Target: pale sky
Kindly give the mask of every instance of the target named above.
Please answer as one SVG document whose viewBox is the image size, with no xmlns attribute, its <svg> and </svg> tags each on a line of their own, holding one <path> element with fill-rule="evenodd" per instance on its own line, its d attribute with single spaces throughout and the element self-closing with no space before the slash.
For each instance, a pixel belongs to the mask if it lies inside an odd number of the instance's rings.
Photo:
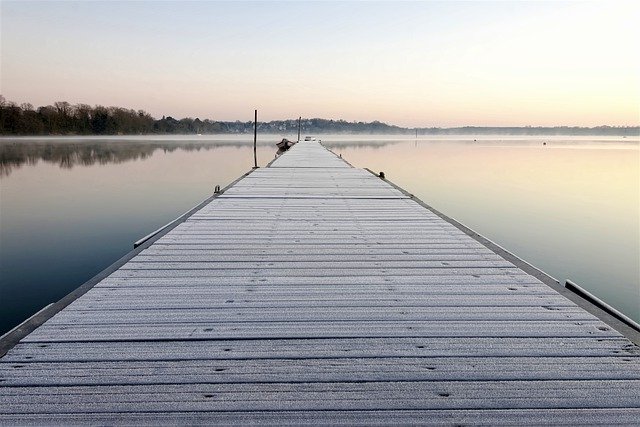
<svg viewBox="0 0 640 427">
<path fill-rule="evenodd" d="M 312 117 L 365 121 L 377 120 L 404 126 L 474 126 L 639 125 L 640 115 L 640 2 L 232 2 L 108 1 L 0 1 L 1 20 L 0 93 L 9 100 L 39 106 L 61 101 L 144 109 L 156 117 L 163 115 L 249 121 L 257 107 L 261 120 Z"/>
</svg>

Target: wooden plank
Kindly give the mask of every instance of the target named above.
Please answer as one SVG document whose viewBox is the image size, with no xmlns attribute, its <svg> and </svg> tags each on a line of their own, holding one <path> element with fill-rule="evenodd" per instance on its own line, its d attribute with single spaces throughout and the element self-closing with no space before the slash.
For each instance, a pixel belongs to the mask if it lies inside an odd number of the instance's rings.
<svg viewBox="0 0 640 427">
<path fill-rule="evenodd" d="M 413 244 L 382 245 L 369 243 L 359 244 L 350 243 L 338 245 L 324 245 L 320 247 L 316 245 L 300 243 L 293 246 L 275 243 L 265 243 L 259 246 L 239 244 L 233 247 L 227 244 L 221 245 L 215 243 L 207 244 L 182 244 L 175 242 L 168 244 L 157 242 L 140 254 L 155 253 L 167 253 L 176 252 L 186 254 L 194 254 L 204 251 L 208 251 L 213 253 L 222 251 L 226 254 L 272 254 L 276 253 L 308 255 L 319 254 L 333 255 L 337 254 L 344 255 L 374 254 L 383 255 L 391 255 L 410 254 L 415 255 L 441 253 L 485 253 L 486 249 L 470 242 L 460 242 L 444 244 L 431 243 Z"/>
<path fill-rule="evenodd" d="M 347 244 L 366 244 L 364 243 L 383 245 L 398 245 L 402 243 L 402 239 L 391 237 L 369 237 L 361 235 L 345 236 L 318 236 L 314 237 L 276 236 L 271 237 L 259 236 L 239 236 L 235 238 L 229 237 L 212 235 L 208 236 L 185 236 L 165 235 L 157 241 L 166 244 L 176 243 L 183 244 L 231 244 L 232 246 L 243 245 L 258 245 L 262 243 L 278 243 L 284 245 L 291 245 L 295 246 L 296 243 L 314 244 L 321 248 L 324 245 Z M 417 238 L 407 238 L 407 244 L 418 243 L 437 243 L 444 244 L 465 242 L 464 236 L 432 236 L 428 240 Z"/>
<path fill-rule="evenodd" d="M 210 384 L 284 382 L 310 383 L 314 382 L 455 381 L 598 380 L 640 380 L 640 364 L 626 359 L 609 357 L 605 358 L 582 357 L 566 358 L 481 358 L 417 358 L 283 359 L 200 361 L 119 362 L 55 363 L 56 377 L 48 375 L 53 367 L 51 363 L 22 363 L 0 364 L 0 377 L 3 381 L 3 387 L 46 387 L 104 385 L 183 384 L 205 383 Z M 4 396 L 5 403 L 19 403 L 22 395 L 15 393 Z"/>
<path fill-rule="evenodd" d="M 184 249 L 195 249 L 202 250 L 206 249 L 223 250 L 253 250 L 261 247 L 270 252 L 280 251 L 294 254 L 298 250 L 309 250 L 320 252 L 337 248 L 351 249 L 355 251 L 376 248 L 383 250 L 403 248 L 408 251 L 422 249 L 450 249 L 476 247 L 463 240 L 446 240 L 422 242 L 411 242 L 402 247 L 402 242 L 372 242 L 360 241 L 328 242 L 312 244 L 303 240 L 298 242 L 292 241 L 270 241 L 263 239 L 261 244 L 256 244 L 257 240 L 253 241 L 238 241 L 235 245 L 232 240 L 220 241 L 213 239 L 207 241 L 203 240 L 164 240 L 160 239 L 154 243 L 155 248 Z"/>
<path fill-rule="evenodd" d="M 299 221 L 296 228 L 289 230 L 282 227 L 278 227 L 275 222 L 272 224 L 268 224 L 261 229 L 249 227 L 248 222 L 237 229 L 225 223 L 221 225 L 211 221 L 206 221 L 202 226 L 193 229 L 189 228 L 174 229 L 170 234 L 175 235 L 204 234 L 223 236 L 226 235 L 236 235 L 241 236 L 246 235 L 273 234 L 275 232 L 286 237 L 293 235 L 305 236 L 323 231 L 338 236 L 351 236 L 355 234 L 366 234 L 375 237 L 387 237 L 397 235 L 404 237 L 415 236 L 414 241 L 418 237 L 423 238 L 433 236 L 441 237 L 450 236 L 468 238 L 465 234 L 458 230 L 451 230 L 445 227 L 429 226 L 421 227 L 413 233 L 406 229 L 394 228 L 392 224 L 388 227 L 369 228 L 365 226 L 355 227 L 350 230 L 334 228 L 317 228 L 310 222 Z M 282 218 L 279 222 L 283 222 Z"/>
<path fill-rule="evenodd" d="M 530 295 L 556 295 L 553 291 L 543 285 L 532 286 L 516 285 L 490 285 L 470 286 L 462 287 L 458 285 L 431 285 L 427 287 L 420 285 L 388 285 L 390 284 L 357 286 L 331 285 L 293 285 L 287 286 L 255 283 L 242 286 L 227 286 L 223 285 L 202 287 L 203 286 L 165 286 L 162 294 L 168 298 L 182 297 L 188 294 L 203 296 L 224 295 L 235 293 L 243 298 L 247 293 L 276 296 L 281 295 L 294 297 L 308 295 L 325 296 L 336 295 L 356 298 L 368 295 L 378 297 L 398 295 L 409 295 L 415 298 L 454 294 L 464 296 L 523 294 Z M 108 287 L 100 286 L 91 290 L 91 296 L 97 298 L 119 296 L 143 297 L 158 293 L 157 289 L 146 287 Z"/>
<path fill-rule="evenodd" d="M 459 261 L 455 260 L 441 261 L 400 261 L 392 260 L 370 261 L 338 261 L 334 262 L 318 261 L 283 262 L 246 262 L 242 261 L 230 262 L 188 262 L 172 262 L 168 261 L 160 262 L 138 262 L 134 259 L 122 267 L 121 270 L 169 270 L 173 271 L 184 270 L 204 270 L 208 271 L 225 270 L 238 270 L 259 269 L 263 270 L 270 269 L 282 270 L 295 269 L 349 269 L 364 270 L 374 268 L 405 269 L 418 269 L 465 268 L 506 268 L 515 267 L 510 262 L 503 260 L 467 260 Z"/>
<path fill-rule="evenodd" d="M 295 268 L 286 269 L 282 268 L 263 269 L 257 268 L 242 270 L 233 269 L 219 270 L 184 269 L 172 270 L 134 269 L 121 269 L 113 273 L 110 277 L 114 278 L 133 277 L 160 278 L 165 277 L 243 277 L 247 278 L 256 277 L 260 278 L 269 277 L 337 277 L 360 276 L 427 276 L 493 275 L 517 276 L 521 274 L 520 269 L 503 267 L 473 268 L 474 267 L 460 268 L 449 267 L 443 268 L 421 269 L 395 268 L 382 267 L 378 268 L 356 268 L 339 270 L 333 269 L 307 269 L 303 270 Z"/>
<path fill-rule="evenodd" d="M 179 286 L 164 286 L 163 294 L 169 297 L 180 297 L 187 293 L 198 295 L 210 295 L 236 293 L 241 296 L 247 293 L 253 293 L 268 294 L 273 296 L 282 294 L 291 296 L 302 295 L 315 295 L 330 294 L 341 295 L 345 294 L 355 298 L 360 294 L 364 297 L 368 294 L 378 297 L 382 297 L 386 295 L 411 295 L 417 298 L 424 296 L 445 295 L 455 293 L 459 295 L 499 295 L 516 294 L 539 295 L 555 295 L 553 291 L 543 285 L 493 285 L 485 284 L 474 286 L 468 285 L 464 287 L 457 285 L 394 285 L 384 284 L 378 285 L 368 284 L 359 286 L 355 285 L 283 285 L 279 284 L 275 285 L 254 282 L 253 284 L 236 285 L 194 286 L 187 284 Z M 154 287 L 98 286 L 91 290 L 93 297 L 106 297 L 116 295 L 121 296 L 144 297 L 153 294 L 157 294 L 158 290 Z"/>
<path fill-rule="evenodd" d="M 489 425 L 547 425 L 551 419 L 555 425 L 582 425 L 587 419 L 591 425 L 637 425 L 637 420 L 640 416 L 640 408 L 582 408 L 580 409 L 563 409 L 449 410 L 357 411 L 245 411 L 223 412 L 137 412 L 74 414 L 40 414 L 0 415 L 0 421 L 7 424 L 36 425 L 55 423 L 87 424 L 92 423 L 115 425 L 147 425 L 156 426 L 161 419 L 163 423 L 175 425 L 334 425 L 340 424 L 356 425 L 408 425 L 418 423 L 422 425 L 458 425 L 477 424 L 480 420 Z"/>
<path fill-rule="evenodd" d="M 506 329 L 503 321 L 442 321 L 426 323 L 421 321 L 381 321 L 353 322 L 341 321 L 319 322 L 248 322 L 173 324 L 94 325 L 61 325 L 45 324 L 28 336 L 22 342 L 119 341 L 156 340 L 265 339 L 393 337 L 590 337 L 607 337 L 618 336 L 618 333 L 600 321 L 567 321 L 509 321 L 510 327 Z"/>
<path fill-rule="evenodd" d="M 326 286 L 335 285 L 360 287 L 365 286 L 390 285 L 421 285 L 426 288 L 432 285 L 457 285 L 461 289 L 469 285 L 506 285 L 541 286 L 545 289 L 550 289 L 533 277 L 525 274 L 503 275 L 504 274 L 492 275 L 462 274 L 457 276 L 451 275 L 447 276 L 439 275 L 421 276 L 417 275 L 409 276 L 378 275 L 370 276 L 363 275 L 348 277 L 335 276 L 321 277 L 239 277 L 200 277 L 178 278 L 169 277 L 149 279 L 150 278 L 108 277 L 101 281 L 95 288 L 105 287 L 136 286 L 150 287 L 201 286 L 215 286 L 222 285 L 233 286 L 254 284 L 287 286 L 291 285 L 318 286 Z"/>
<path fill-rule="evenodd" d="M 445 307 L 354 307 L 347 311 L 339 307 L 324 307 L 320 308 L 290 308 L 285 311 L 273 308 L 249 308 L 232 310 L 182 309 L 153 310 L 145 309 L 119 309 L 96 312 L 92 310 L 81 310 L 71 309 L 57 315 L 49 321 L 49 325 L 133 324 L 208 323 L 228 323 L 240 319 L 244 322 L 296 322 L 359 321 L 421 321 L 425 322 L 440 321 L 527 321 L 572 320 L 577 321 L 596 320 L 593 316 L 575 307 L 555 307 L 551 309 L 540 307 L 515 308 L 513 307 L 497 310 L 493 307 L 466 307 L 464 309 Z"/>
<path fill-rule="evenodd" d="M 307 250 L 295 251 L 291 249 L 277 251 L 272 251 L 262 248 L 254 248 L 250 247 L 230 249 L 213 247 L 209 249 L 200 247 L 196 249 L 189 249 L 163 246 L 159 246 L 142 251 L 135 259 L 139 262 L 147 261 L 176 259 L 175 260 L 189 259 L 194 261 L 210 259 L 232 261 L 238 260 L 243 261 L 271 261 L 348 260 L 358 260 L 363 259 L 376 260 L 387 259 L 391 256 L 397 260 L 414 260 L 418 259 L 431 260 L 441 260 L 444 256 L 448 259 L 467 259 L 474 257 L 489 259 L 500 259 L 493 252 L 477 248 L 467 247 L 436 249 L 417 249 L 411 250 L 376 248 L 359 250 L 355 249 L 349 250 L 345 248 L 320 250 Z"/>
<path fill-rule="evenodd" d="M 0 413 L 22 413 L 125 412 L 133 406 L 140 412 L 180 410 L 201 411 L 282 410 L 346 410 L 479 409 L 590 408 L 596 407 L 629 408 L 637 404 L 637 392 L 640 382 L 635 380 L 553 381 L 474 381 L 454 382 L 440 381 L 436 384 L 429 382 L 301 383 L 279 383 L 189 384 L 167 385 L 47 387 L 15 391 L 8 387 L 1 390 L 7 396 L 13 391 L 23 395 L 20 403 L 8 403 L 0 407 Z M 607 390 L 617 390 L 616 399 L 606 394 Z"/>
<path fill-rule="evenodd" d="M 203 287 L 226 286 L 230 287 L 260 285 L 265 286 L 279 286 L 285 289 L 290 286 L 307 286 L 311 287 L 326 286 L 349 286 L 355 290 L 366 288 L 370 286 L 374 289 L 381 286 L 396 287 L 420 286 L 427 291 L 433 286 L 457 286 L 456 292 L 465 292 L 467 287 L 474 287 L 478 289 L 467 292 L 480 292 L 484 286 L 505 286 L 508 290 L 511 287 L 520 288 L 549 290 L 549 288 L 532 277 L 525 275 L 512 276 L 498 275 L 465 275 L 461 276 L 352 276 L 342 278 L 338 276 L 328 277 L 264 277 L 260 278 L 252 277 L 200 277 L 174 278 L 168 277 L 151 279 L 147 278 L 117 278 L 109 277 L 97 284 L 93 289 L 118 287 L 122 288 L 134 288 L 139 287 L 156 288 L 159 293 L 164 287 L 188 287 L 192 288 Z"/>
<path fill-rule="evenodd" d="M 460 297 L 449 295 L 430 295 L 418 300 L 410 296 L 395 295 L 387 297 L 348 299 L 337 297 L 301 297 L 295 298 L 246 295 L 239 299 L 235 294 L 225 295 L 218 294 L 197 297 L 168 299 L 159 295 L 134 301 L 108 297 L 79 299 L 70 305 L 70 309 L 129 309 L 133 308 L 144 309 L 181 309 L 190 308 L 194 309 L 259 308 L 278 308 L 285 309 L 296 307 L 310 308 L 315 307 L 341 307 L 347 309 L 354 307 L 406 307 L 410 306 L 421 307 L 483 307 L 537 307 L 541 306 L 554 307 L 575 306 L 563 297 L 552 295 L 503 295 L 498 298 L 494 295 L 485 295 Z"/>
<path fill-rule="evenodd" d="M 514 357 L 611 357 L 627 358 L 640 355 L 640 348 L 619 337 L 606 338 L 600 337 L 520 337 L 516 338 L 430 337 L 406 337 L 402 338 L 349 338 L 262 340 L 241 341 L 233 340 L 198 341 L 178 341 L 168 345 L 163 341 L 20 343 L 1 360 L 8 363 L 19 362 L 54 362 L 133 361 L 193 360 L 270 359 L 344 358 L 389 357 L 480 357 L 491 358 Z"/>
</svg>

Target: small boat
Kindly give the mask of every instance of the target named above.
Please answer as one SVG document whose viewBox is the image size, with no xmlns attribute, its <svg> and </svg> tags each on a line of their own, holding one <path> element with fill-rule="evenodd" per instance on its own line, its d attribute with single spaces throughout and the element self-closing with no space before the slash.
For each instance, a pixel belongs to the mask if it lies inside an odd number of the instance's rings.
<svg viewBox="0 0 640 427">
<path fill-rule="evenodd" d="M 313 139 L 309 136 L 305 136 L 304 142 L 305 141 L 310 141 Z"/>
</svg>

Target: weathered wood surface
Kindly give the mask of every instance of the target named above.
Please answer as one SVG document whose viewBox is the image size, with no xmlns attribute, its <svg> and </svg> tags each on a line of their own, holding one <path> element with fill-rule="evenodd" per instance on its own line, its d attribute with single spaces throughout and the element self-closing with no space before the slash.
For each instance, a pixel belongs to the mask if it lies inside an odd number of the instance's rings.
<svg viewBox="0 0 640 427">
<path fill-rule="evenodd" d="M 316 142 L 301 142 L 264 169 L 256 170 L 153 244 L 25 338 L 0 360 L 0 424 L 262 424 L 279 425 L 302 424 L 637 424 L 640 417 L 640 350 L 612 328 L 370 173 L 351 167 Z"/>
</svg>

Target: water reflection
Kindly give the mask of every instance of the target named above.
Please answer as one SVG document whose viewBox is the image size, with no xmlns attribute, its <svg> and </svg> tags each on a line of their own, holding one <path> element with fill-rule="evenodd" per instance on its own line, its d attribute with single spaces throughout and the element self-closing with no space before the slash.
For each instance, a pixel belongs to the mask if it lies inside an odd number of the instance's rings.
<svg viewBox="0 0 640 427">
<path fill-rule="evenodd" d="M 176 150 L 191 151 L 209 150 L 229 146 L 246 146 L 247 143 L 235 142 L 222 143 L 181 141 L 161 142 L 146 142 L 124 141 L 111 142 L 107 141 L 90 141 L 81 143 L 49 142 L 41 143 L 37 142 L 25 143 L 13 142 L 0 144 L 0 176 L 8 176 L 15 169 L 25 165 L 35 165 L 40 161 L 56 164 L 62 169 L 70 169 L 77 165 L 85 166 L 115 164 L 136 160 L 143 160 L 148 158 L 157 150 L 162 150 L 165 154 Z"/>
<path fill-rule="evenodd" d="M 71 138 L 65 139 L 61 138 L 11 139 L 0 140 L 0 177 L 7 177 L 15 170 L 25 165 L 35 166 L 39 161 L 55 164 L 64 169 L 70 169 L 76 166 L 85 166 L 115 164 L 131 161 L 148 159 L 158 150 L 169 153 L 179 150 L 190 152 L 205 150 L 212 150 L 224 147 L 246 147 L 252 144 L 249 136 L 242 136 L 232 140 L 173 139 L 165 138 L 161 140 L 123 139 L 112 140 L 100 138 L 75 140 Z M 329 147 L 378 148 L 388 144 L 399 142 L 394 140 L 372 141 L 346 139 L 328 144 Z M 277 135 L 263 135 L 257 145 L 273 147 L 274 153 L 282 154 L 282 150 L 278 151 L 276 144 L 279 140 Z"/>
</svg>

